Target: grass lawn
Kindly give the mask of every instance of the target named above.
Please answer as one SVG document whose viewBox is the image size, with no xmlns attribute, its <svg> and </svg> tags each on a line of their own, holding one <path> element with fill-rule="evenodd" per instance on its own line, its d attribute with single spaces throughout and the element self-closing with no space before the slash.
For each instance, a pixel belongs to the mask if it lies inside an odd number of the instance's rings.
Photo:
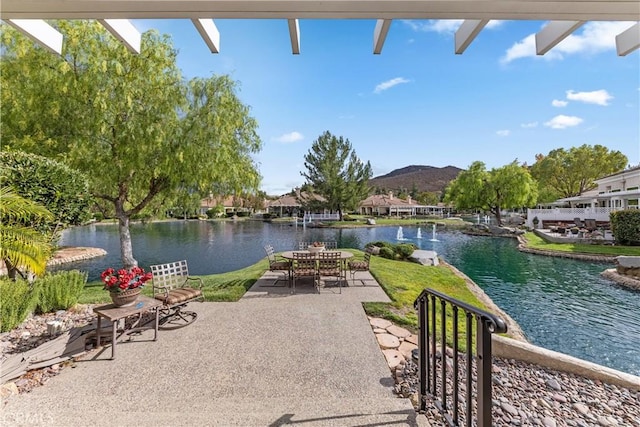
<svg viewBox="0 0 640 427">
<path fill-rule="evenodd" d="M 204 283 L 204 293 L 206 301 L 238 301 L 244 294 L 266 270 L 268 266 L 266 259 L 264 259 L 255 264 L 243 269 L 225 273 L 194 277 L 201 277 Z M 110 303 L 111 300 L 107 291 L 103 289 L 103 283 L 100 281 L 94 281 L 87 284 L 79 300 L 80 304 Z M 152 288 L 150 285 L 143 288 L 142 295 L 152 296 Z"/>
<path fill-rule="evenodd" d="M 416 263 L 405 261 L 394 261 L 379 257 L 372 257 L 370 268 L 372 274 L 393 302 L 389 303 L 363 303 L 365 310 L 370 316 L 381 317 L 392 321 L 416 332 L 418 325 L 417 311 L 413 308 L 413 303 L 423 290 L 427 287 L 445 294 L 453 298 L 485 310 L 484 304 L 468 289 L 464 280 L 456 275 L 446 266 L 424 266 Z M 446 317 L 447 343 L 452 346 L 452 314 L 451 307 L 447 306 Z M 459 346 L 462 351 L 465 347 L 464 339 L 466 332 L 465 323 L 463 319 L 462 311 L 459 311 Z M 440 308 L 439 303 L 436 308 L 436 327 L 439 335 L 440 327 Z M 475 344 L 475 333 L 473 339 Z"/>
<path fill-rule="evenodd" d="M 524 236 L 527 242 L 526 246 L 530 248 L 543 250 L 598 255 L 607 255 L 616 256 L 621 255 L 640 256 L 640 247 L 634 246 L 623 246 L 601 245 L 570 243 L 554 243 L 548 242 L 532 232 L 527 232 Z"/>
</svg>

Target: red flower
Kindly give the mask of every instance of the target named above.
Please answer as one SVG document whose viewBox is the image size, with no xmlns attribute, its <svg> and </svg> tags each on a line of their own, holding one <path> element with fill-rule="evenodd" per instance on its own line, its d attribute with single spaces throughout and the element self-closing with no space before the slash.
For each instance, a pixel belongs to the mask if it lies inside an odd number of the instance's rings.
<svg viewBox="0 0 640 427">
<path fill-rule="evenodd" d="M 153 276 L 151 272 L 147 273 L 141 267 L 134 267 L 129 270 L 125 269 L 121 269 L 116 272 L 113 268 L 109 268 L 101 273 L 101 279 L 105 284 L 103 288 L 112 292 L 119 292 L 131 289 L 142 287 L 146 281 L 151 280 Z"/>
</svg>

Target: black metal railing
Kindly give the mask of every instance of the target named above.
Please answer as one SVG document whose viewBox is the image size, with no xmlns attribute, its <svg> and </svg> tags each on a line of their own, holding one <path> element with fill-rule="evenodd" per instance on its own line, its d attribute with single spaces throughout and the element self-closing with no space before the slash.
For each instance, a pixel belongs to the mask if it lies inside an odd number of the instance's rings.
<svg viewBox="0 0 640 427">
<path fill-rule="evenodd" d="M 413 305 L 418 310 L 419 324 L 418 356 L 420 403 L 422 411 L 427 410 L 427 400 L 432 401 L 450 426 L 469 426 L 488 427 L 492 425 L 492 381 L 491 376 L 492 370 L 491 333 L 506 333 L 508 327 L 501 318 L 431 289 L 424 289 Z M 460 321 L 461 313 L 465 320 L 464 342 L 466 349 L 460 354 Z M 437 337 L 436 319 L 439 314 L 440 335 Z M 447 324 L 451 325 L 451 337 L 447 336 Z M 473 348 L 473 335 L 475 329 L 475 358 Z M 452 343 L 448 355 L 447 338 Z M 459 358 L 465 366 L 461 373 Z M 461 394 L 464 394 L 464 405 L 460 401 Z M 447 373 L 451 373 L 449 389 Z M 437 340 L 440 346 L 440 352 L 437 351 Z M 474 366 L 476 381 L 474 385 Z M 451 364 L 447 361 L 450 356 Z"/>
</svg>

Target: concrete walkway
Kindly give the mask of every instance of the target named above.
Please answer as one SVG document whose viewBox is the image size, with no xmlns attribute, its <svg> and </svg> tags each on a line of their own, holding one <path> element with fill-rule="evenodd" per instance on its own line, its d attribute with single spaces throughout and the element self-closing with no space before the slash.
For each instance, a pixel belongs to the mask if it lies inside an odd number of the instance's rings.
<svg viewBox="0 0 640 427">
<path fill-rule="evenodd" d="M 111 349 L 107 346 L 98 356 L 94 351 L 89 360 L 81 361 L 29 394 L 11 397 L 0 413 L 0 425 L 95 426 L 268 426 L 292 425 L 315 426 L 368 426 L 419 425 L 409 400 L 395 397 L 392 391 L 394 382 L 361 305 L 362 301 L 388 301 L 388 297 L 368 273 L 359 273 L 363 282 L 352 283 L 338 294 L 336 288 L 328 287 L 316 294 L 311 283 L 302 284 L 292 296 L 286 287 L 268 287 L 276 277 L 266 273 L 240 301 L 232 303 L 192 303 L 192 308 L 199 313 L 199 320 L 185 329 L 161 332 L 157 342 L 143 340 L 153 337 L 149 330 L 129 342 L 119 342 L 116 361 L 107 360 Z"/>
</svg>

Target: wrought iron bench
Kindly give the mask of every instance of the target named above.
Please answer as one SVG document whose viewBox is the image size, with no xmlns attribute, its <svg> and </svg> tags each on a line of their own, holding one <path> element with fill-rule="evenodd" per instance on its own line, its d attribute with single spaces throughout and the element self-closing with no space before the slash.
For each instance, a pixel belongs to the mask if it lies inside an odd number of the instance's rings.
<svg viewBox="0 0 640 427">
<path fill-rule="evenodd" d="M 188 325 L 194 322 L 197 318 L 197 313 L 190 311 L 183 310 L 186 305 L 193 301 L 204 301 L 203 289 L 203 283 L 202 278 L 190 277 L 188 273 L 187 260 L 184 260 L 170 263 L 150 266 L 153 274 L 152 284 L 153 286 L 153 297 L 163 303 L 163 306 L 158 309 L 160 318 L 159 323 L 159 329 L 177 329 Z M 196 286 L 190 286 L 191 281 Z"/>
</svg>

